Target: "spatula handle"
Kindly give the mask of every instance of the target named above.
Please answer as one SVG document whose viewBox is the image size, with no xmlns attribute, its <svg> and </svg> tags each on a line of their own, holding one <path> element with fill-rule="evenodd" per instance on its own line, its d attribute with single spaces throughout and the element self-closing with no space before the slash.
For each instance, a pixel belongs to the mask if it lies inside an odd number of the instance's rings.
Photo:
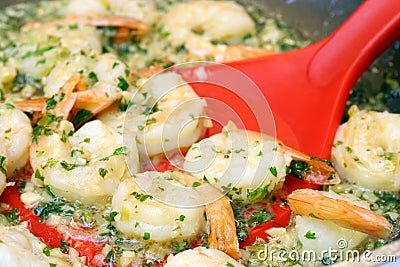
<svg viewBox="0 0 400 267">
<path fill-rule="evenodd" d="M 311 60 L 308 69 L 308 75 L 311 82 L 315 85 L 322 87 L 326 84 L 331 84 L 333 80 L 346 78 L 343 82 L 354 82 L 368 67 L 373 61 L 395 41 L 400 37 L 400 0 L 367 0 L 332 34 L 320 48 Z"/>
</svg>

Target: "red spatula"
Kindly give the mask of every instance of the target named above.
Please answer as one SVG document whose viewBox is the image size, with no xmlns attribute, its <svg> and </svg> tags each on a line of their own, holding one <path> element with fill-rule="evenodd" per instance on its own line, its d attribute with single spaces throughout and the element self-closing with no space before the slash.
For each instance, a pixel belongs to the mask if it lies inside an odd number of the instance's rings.
<svg viewBox="0 0 400 267">
<path fill-rule="evenodd" d="M 270 105 L 276 127 L 276 136 L 288 145 L 315 156 L 325 158 L 329 157 L 334 136 L 339 124 L 351 89 L 359 77 L 378 56 L 395 41 L 400 37 L 400 0 L 367 0 L 353 13 L 341 27 L 325 39 L 305 48 L 275 55 L 227 63 L 226 64 L 244 73 L 259 87 Z M 215 97 L 233 107 L 240 115 L 246 128 L 257 129 L 251 121 L 254 117 L 251 113 L 250 109 L 252 105 L 264 105 L 263 99 L 256 96 L 254 101 L 250 103 L 244 99 L 240 100 L 232 99 L 232 94 L 217 90 L 216 85 L 200 83 L 192 85 L 201 96 Z M 201 72 L 205 81 L 212 80 L 218 76 L 220 80 L 231 80 L 231 74 L 224 75 L 224 69 L 214 66 L 203 66 Z M 193 69 L 188 68 L 179 70 L 185 79 L 193 80 Z"/>
</svg>

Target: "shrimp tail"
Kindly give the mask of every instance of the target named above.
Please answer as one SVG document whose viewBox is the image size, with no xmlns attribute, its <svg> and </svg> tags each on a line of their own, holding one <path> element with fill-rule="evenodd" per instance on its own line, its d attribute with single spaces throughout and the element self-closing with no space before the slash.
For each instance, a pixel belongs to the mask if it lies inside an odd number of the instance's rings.
<svg viewBox="0 0 400 267">
<path fill-rule="evenodd" d="M 393 227 L 383 216 L 364 208 L 358 206 L 344 200 L 331 198 L 323 194 L 319 191 L 308 189 L 302 189 L 294 191 L 287 199 L 293 212 L 302 216 L 312 217 L 324 220 L 329 220 L 342 227 L 362 232 L 371 235 L 383 238 L 387 238 L 391 236 L 391 232 Z"/>
<path fill-rule="evenodd" d="M 240 259 L 241 255 L 239 248 L 239 244 L 238 239 L 236 233 L 236 228 L 234 216 L 230 203 L 230 199 L 224 195 L 223 197 L 211 203 L 206 206 L 206 212 L 210 227 L 210 232 L 208 238 L 209 247 L 220 250 L 224 252 L 230 256 L 235 259 Z"/>
<path fill-rule="evenodd" d="M 316 157 L 312 157 L 294 149 L 286 146 L 281 143 L 280 144 L 284 152 L 290 155 L 294 160 L 291 166 L 291 170 L 295 176 L 303 180 L 310 182 L 314 184 L 323 185 L 332 185 L 339 184 L 341 180 L 339 176 L 329 161 L 321 159 Z M 300 162 L 300 164 L 296 165 L 297 162 Z"/>
</svg>

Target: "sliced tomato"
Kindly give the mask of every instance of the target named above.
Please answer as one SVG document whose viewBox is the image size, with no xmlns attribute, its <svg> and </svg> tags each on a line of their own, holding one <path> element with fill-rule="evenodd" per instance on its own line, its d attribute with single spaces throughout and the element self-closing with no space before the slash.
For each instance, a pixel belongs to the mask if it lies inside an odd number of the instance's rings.
<svg viewBox="0 0 400 267">
<path fill-rule="evenodd" d="M 278 194 L 279 198 L 283 198 L 286 199 L 289 194 L 298 189 L 305 189 L 307 188 L 315 190 L 319 190 L 321 187 L 321 185 L 314 184 L 300 179 L 290 174 L 286 176 L 284 184 L 282 189 L 280 193 Z"/>
<path fill-rule="evenodd" d="M 71 235 L 64 235 L 61 233 L 54 227 L 40 221 L 40 217 L 32 213 L 32 211 L 24 205 L 20 198 L 21 194 L 17 190 L 18 186 L 17 185 L 6 188 L 0 197 L 0 202 L 8 204 L 10 209 L 19 209 L 19 218 L 20 222 L 26 222 L 28 226 L 28 230 L 34 235 L 44 242 L 48 246 L 52 248 L 60 247 L 63 240 L 67 242 L 70 246 L 74 248 L 79 252 L 80 256 L 86 256 L 89 266 L 98 267 L 105 266 L 105 258 L 101 254 L 104 244 L 98 243 L 89 238 L 77 238 Z M 82 231 L 82 235 L 85 235 L 84 231 Z"/>
<path fill-rule="evenodd" d="M 12 187 L 7 187 L 3 193 L 0 197 L 0 201 L 9 205 L 10 209 L 19 209 L 19 218 L 20 222 L 27 222 L 29 231 L 41 240 L 48 246 L 52 248 L 60 246 L 63 239 L 63 235 L 58 232 L 57 229 L 46 224 L 40 222 L 40 217 L 33 214 L 31 210 L 25 207 L 20 198 L 20 194 L 17 190 L 17 185 Z"/>
<path fill-rule="evenodd" d="M 272 228 L 279 227 L 287 227 L 290 221 L 291 213 L 290 208 L 279 199 L 271 203 L 265 203 L 265 206 L 269 212 L 273 214 L 274 218 L 266 222 L 248 229 L 248 238 L 242 242 L 240 242 L 240 247 L 243 248 L 251 245 L 259 238 L 263 239 L 268 242 L 269 236 L 266 231 Z M 254 208 L 250 208 L 242 213 L 247 217 L 254 212 Z"/>
</svg>

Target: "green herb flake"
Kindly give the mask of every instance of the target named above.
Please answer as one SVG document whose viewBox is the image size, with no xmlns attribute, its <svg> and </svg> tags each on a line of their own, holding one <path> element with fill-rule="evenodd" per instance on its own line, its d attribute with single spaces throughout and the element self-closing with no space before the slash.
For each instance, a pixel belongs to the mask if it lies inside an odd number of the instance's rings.
<svg viewBox="0 0 400 267">
<path fill-rule="evenodd" d="M 234 265 L 232 263 L 228 262 L 227 263 L 226 261 L 225 266 L 230 267 L 234 267 Z"/>
<path fill-rule="evenodd" d="M 345 147 L 346 151 L 346 152 L 351 153 L 353 152 L 352 148 L 348 146 Z"/>
<path fill-rule="evenodd" d="M 195 188 L 201 186 L 201 183 L 196 181 L 197 182 L 193 182 L 192 187 L 193 188 Z"/>
<path fill-rule="evenodd" d="M 15 208 L 16 209 L 12 209 L 5 213 L 4 214 L 8 222 L 13 225 L 18 225 L 19 223 L 19 209 Z"/>
<path fill-rule="evenodd" d="M 60 164 L 65 170 L 70 171 L 74 169 L 79 166 L 79 165 L 66 162 L 64 159 Z"/>
<path fill-rule="evenodd" d="M 95 83 L 99 81 L 98 77 L 97 76 L 94 72 L 90 72 L 88 75 L 88 78 L 94 82 L 92 83 Z"/>
<path fill-rule="evenodd" d="M 139 131 L 143 131 L 144 130 L 144 126 L 142 125 L 138 125 L 137 127 Z"/>
<path fill-rule="evenodd" d="M 54 46 L 50 46 L 40 49 L 38 49 L 34 51 L 30 51 L 25 54 L 25 55 L 21 57 L 22 60 L 23 58 L 23 60 L 29 57 L 35 56 L 42 55 L 46 52 L 51 50 L 56 47 Z"/>
<path fill-rule="evenodd" d="M 151 107 L 146 107 L 145 111 L 142 113 L 145 115 L 150 115 L 158 111 L 159 111 L 157 104 L 156 104 Z"/>
<path fill-rule="evenodd" d="M 36 155 L 36 157 L 42 157 L 44 155 L 45 151 L 38 151 Z"/>
<path fill-rule="evenodd" d="M 132 192 L 131 195 L 133 195 L 135 198 L 141 202 L 143 202 L 147 200 L 148 199 L 152 199 L 154 198 L 150 195 L 147 195 L 136 192 Z"/>
<path fill-rule="evenodd" d="M 257 225 L 259 225 L 270 220 L 275 217 L 274 215 L 266 210 L 266 208 L 265 208 L 260 211 L 253 212 L 250 217 L 248 221 L 248 225 L 251 227 L 253 227 Z"/>
<path fill-rule="evenodd" d="M 78 125 L 87 120 L 93 116 L 93 113 L 91 111 L 83 109 L 80 109 L 72 120 L 72 122 L 75 126 Z"/>
<path fill-rule="evenodd" d="M 103 168 L 99 168 L 99 173 L 102 178 L 103 178 L 107 175 L 108 171 L 107 169 Z"/>
<path fill-rule="evenodd" d="M 1 172 L 6 176 L 7 176 L 7 172 L 5 168 L 5 163 L 6 157 L 2 155 L 0 155 L 0 172 Z"/>
<path fill-rule="evenodd" d="M 112 66 L 112 70 L 113 69 L 119 65 L 119 62 L 114 62 Z"/>
<path fill-rule="evenodd" d="M 185 217 L 185 215 L 180 215 L 178 220 L 182 222 L 184 221 Z"/>
<path fill-rule="evenodd" d="M 47 100 L 46 101 L 46 105 L 45 103 L 46 110 L 50 110 L 54 108 L 56 106 L 57 102 L 55 98 L 55 95 L 52 96 L 52 97 Z"/>
<path fill-rule="evenodd" d="M 149 125 L 156 123 L 156 119 L 154 118 L 149 118 L 151 119 L 147 119 L 146 122 L 146 126 Z"/>
<path fill-rule="evenodd" d="M 262 156 L 263 154 L 263 152 L 262 151 L 258 151 L 260 152 L 256 155 L 258 156 Z"/>
<path fill-rule="evenodd" d="M 56 196 L 52 189 L 49 185 L 46 185 L 45 188 L 46 191 L 53 199 L 57 197 Z"/>
<path fill-rule="evenodd" d="M 6 103 L 4 104 L 6 109 L 13 109 L 16 107 L 10 103 Z"/>
<path fill-rule="evenodd" d="M 308 239 L 316 239 L 316 234 L 312 232 L 309 230 L 308 230 L 304 236 L 305 237 Z"/>
<path fill-rule="evenodd" d="M 260 145 L 260 141 L 258 140 L 257 140 L 253 143 L 253 147 L 256 147 Z"/>
<path fill-rule="evenodd" d="M 335 148 L 343 144 L 343 141 L 339 140 L 332 146 Z"/>
<path fill-rule="evenodd" d="M 68 142 L 67 141 L 67 135 L 64 129 L 62 132 L 62 137 L 59 139 L 64 143 Z"/>
<path fill-rule="evenodd" d="M 106 263 L 114 263 L 116 259 L 115 258 L 115 251 L 113 250 L 111 250 L 107 253 L 106 258 Z"/>
<path fill-rule="evenodd" d="M 58 265 L 54 263 L 49 263 L 49 267 L 56 267 Z"/>
<path fill-rule="evenodd" d="M 34 172 L 34 177 L 42 181 L 44 181 L 44 177 L 40 174 L 39 169 L 36 169 L 35 174 Z"/>
<path fill-rule="evenodd" d="M 119 82 L 117 86 L 123 91 L 126 91 L 128 89 L 129 85 L 127 81 L 121 76 L 118 77 Z"/>
<path fill-rule="evenodd" d="M 46 256 L 50 256 L 51 248 L 49 247 L 45 247 L 43 248 L 43 252 Z"/>
<path fill-rule="evenodd" d="M 277 177 L 278 172 L 277 171 L 276 167 L 274 166 L 273 166 L 269 168 L 269 170 L 273 176 Z"/>
<path fill-rule="evenodd" d="M 149 232 L 145 232 L 143 236 L 144 240 L 149 240 L 150 238 L 150 233 Z"/>
<path fill-rule="evenodd" d="M 22 193 L 23 193 L 26 186 L 26 181 L 25 179 L 23 180 L 19 183 L 17 188 L 17 192 Z"/>
</svg>

